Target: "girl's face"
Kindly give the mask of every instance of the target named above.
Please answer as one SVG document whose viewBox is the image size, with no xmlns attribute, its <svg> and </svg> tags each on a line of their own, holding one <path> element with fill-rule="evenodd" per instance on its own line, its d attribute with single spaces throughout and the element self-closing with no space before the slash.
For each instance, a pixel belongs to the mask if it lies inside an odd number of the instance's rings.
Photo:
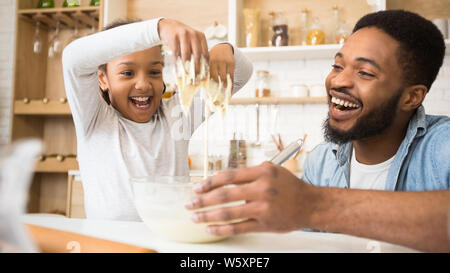
<svg viewBox="0 0 450 273">
<path fill-rule="evenodd" d="M 149 121 L 158 108 L 160 103 L 164 86 L 162 77 L 163 65 L 163 59 L 160 47 L 153 47 L 148 49 L 120 57 L 106 64 L 106 71 L 99 69 L 98 77 L 100 86 L 103 90 L 108 90 L 111 104 L 118 111 L 126 118 L 139 123 L 144 123 Z"/>
</svg>

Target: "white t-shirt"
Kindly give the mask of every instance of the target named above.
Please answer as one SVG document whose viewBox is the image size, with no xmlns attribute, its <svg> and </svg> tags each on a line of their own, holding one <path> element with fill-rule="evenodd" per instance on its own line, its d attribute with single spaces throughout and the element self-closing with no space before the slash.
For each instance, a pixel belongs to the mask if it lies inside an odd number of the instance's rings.
<svg viewBox="0 0 450 273">
<path fill-rule="evenodd" d="M 389 169 L 394 159 L 395 155 L 391 158 L 381 163 L 373 165 L 369 165 L 363 164 L 357 161 L 354 148 L 351 156 L 350 179 L 350 188 L 355 189 L 385 190 L 386 180 Z"/>
<path fill-rule="evenodd" d="M 190 137 L 203 120 L 203 104 L 198 97 L 194 100 L 189 116 L 184 117 L 177 96 L 162 101 L 160 108 L 148 123 L 137 123 L 125 118 L 113 107 L 105 102 L 99 92 L 97 71 L 99 66 L 121 56 L 162 44 L 157 29 L 159 19 L 155 19 L 126 25 L 78 39 L 66 47 L 63 53 L 63 69 L 66 92 L 72 113 L 77 136 L 78 161 L 84 189 L 86 217 L 90 218 L 120 220 L 140 220 L 134 205 L 132 188 L 128 178 L 157 175 L 189 175 L 188 159 L 188 146 Z M 248 81 L 252 74 L 252 63 L 235 47 L 234 52 L 235 64 L 233 93 L 237 91 Z"/>
</svg>

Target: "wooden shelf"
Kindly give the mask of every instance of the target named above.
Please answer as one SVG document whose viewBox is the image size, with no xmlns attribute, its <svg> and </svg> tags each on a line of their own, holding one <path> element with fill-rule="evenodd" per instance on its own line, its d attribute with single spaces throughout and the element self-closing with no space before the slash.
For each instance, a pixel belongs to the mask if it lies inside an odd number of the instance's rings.
<svg viewBox="0 0 450 273">
<path fill-rule="evenodd" d="M 69 7 L 65 8 L 61 7 L 57 8 L 46 8 L 26 9 L 20 9 L 16 12 L 19 14 L 30 14 L 43 13 L 47 13 L 66 12 L 89 11 L 87 12 L 98 11 L 100 10 L 100 6 L 81 6 L 79 7 Z"/>
<path fill-rule="evenodd" d="M 251 61 L 271 61 L 275 60 L 280 61 L 299 60 L 306 59 L 333 59 L 336 53 L 338 52 L 342 45 L 338 44 L 325 44 L 327 45 L 304 46 L 295 46 L 271 47 L 239 48 Z"/>
<path fill-rule="evenodd" d="M 38 161 L 35 170 L 35 172 L 40 173 L 66 173 L 70 170 L 72 170 L 79 169 L 78 164 L 76 158 L 66 158 L 61 162 L 59 161 L 55 158 L 47 158 L 43 161 Z"/>
<path fill-rule="evenodd" d="M 261 104 L 265 105 L 276 104 L 327 104 L 327 97 L 270 97 L 262 98 L 232 98 L 230 101 L 230 105 L 242 105 Z"/>
<path fill-rule="evenodd" d="M 85 27 L 90 28 L 94 27 L 98 29 L 100 12 L 100 7 L 88 7 L 62 8 L 36 9 L 24 9 L 17 12 L 20 18 L 34 23 L 39 20 L 40 22 L 47 27 L 54 28 L 56 27 L 56 21 L 58 20 L 61 22 L 60 27 L 64 29 L 65 28 L 73 28 L 79 21 L 79 28 Z"/>
<path fill-rule="evenodd" d="M 16 100 L 14 103 L 14 115 L 36 115 L 40 116 L 51 115 L 71 115 L 69 104 L 67 102 L 63 103 L 59 101 L 53 100 L 49 100 L 48 103 L 44 103 L 42 100 L 30 100 L 27 104 L 22 100 Z"/>
<path fill-rule="evenodd" d="M 325 44 L 327 45 L 305 46 L 295 46 L 271 47 L 239 48 L 250 60 L 254 62 L 263 61 L 289 61 L 293 60 L 316 59 L 334 59 L 335 55 L 340 49 L 343 46 L 339 44 Z M 446 55 L 450 55 L 450 39 L 445 40 L 446 48 Z"/>
</svg>

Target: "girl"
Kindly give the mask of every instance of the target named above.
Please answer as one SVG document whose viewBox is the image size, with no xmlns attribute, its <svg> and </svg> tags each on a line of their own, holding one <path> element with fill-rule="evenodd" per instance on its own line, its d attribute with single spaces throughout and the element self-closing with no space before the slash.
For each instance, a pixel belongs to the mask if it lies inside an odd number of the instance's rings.
<svg viewBox="0 0 450 273">
<path fill-rule="evenodd" d="M 177 21 L 159 18 L 147 21 L 115 25 L 102 32 L 76 40 L 66 47 L 63 53 L 63 70 L 67 97 L 71 108 L 77 136 L 78 161 L 84 189 L 86 218 L 121 220 L 140 220 L 134 205 L 130 177 L 161 175 L 189 175 L 188 160 L 188 138 L 174 137 L 173 132 L 179 129 L 175 125 L 181 120 L 184 128 L 188 127 L 189 137 L 204 119 L 196 117 L 194 109 L 201 109 L 202 104 L 194 103 L 187 118 L 182 118 L 182 112 L 176 95 L 164 100 L 160 99 L 165 89 L 162 74 L 164 62 L 161 52 L 161 43 L 170 47 L 175 57 L 180 56 L 183 61 L 189 60 L 193 54 L 197 69 L 202 55 L 209 61 L 210 73 L 213 79 L 226 79 L 227 72 L 233 80 L 233 92 L 239 90 L 248 80 L 252 73 L 252 65 L 239 51 L 228 44 L 218 44 L 209 51 L 203 34 Z M 99 86 L 102 93 L 98 93 Z"/>
</svg>

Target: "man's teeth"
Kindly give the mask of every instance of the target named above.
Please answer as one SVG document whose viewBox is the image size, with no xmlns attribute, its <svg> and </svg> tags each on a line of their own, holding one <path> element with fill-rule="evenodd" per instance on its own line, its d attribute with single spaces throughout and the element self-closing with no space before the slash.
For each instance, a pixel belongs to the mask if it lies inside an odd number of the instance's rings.
<svg viewBox="0 0 450 273">
<path fill-rule="evenodd" d="M 333 97 L 332 96 L 331 102 L 336 104 L 339 105 L 346 107 L 357 108 L 358 108 L 360 107 L 356 104 L 343 100 Z"/>
</svg>

